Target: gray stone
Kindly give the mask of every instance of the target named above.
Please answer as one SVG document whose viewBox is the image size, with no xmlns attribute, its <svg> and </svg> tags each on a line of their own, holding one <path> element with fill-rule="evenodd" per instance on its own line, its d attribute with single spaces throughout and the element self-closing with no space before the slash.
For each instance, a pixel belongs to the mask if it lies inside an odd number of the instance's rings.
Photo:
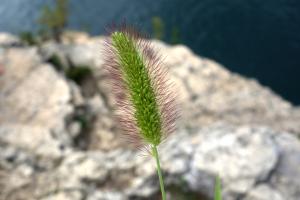
<svg viewBox="0 0 300 200">
<path fill-rule="evenodd" d="M 125 197 L 124 194 L 118 192 L 110 191 L 96 191 L 90 195 L 87 200 L 126 200 L 129 199 Z"/>
<path fill-rule="evenodd" d="M 191 188 L 199 189 L 198 181 L 204 171 L 211 174 L 220 174 L 225 186 L 223 189 L 233 191 L 236 193 L 246 193 L 257 181 L 266 179 L 271 171 L 276 165 L 278 157 L 278 153 L 271 136 L 271 131 L 267 129 L 260 129 L 256 130 L 249 127 L 244 127 L 236 129 L 228 129 L 228 127 L 221 126 L 214 129 L 209 129 L 204 131 L 193 140 L 199 140 L 198 147 L 193 155 L 194 157 L 190 165 L 191 171 L 187 176 Z"/>
<path fill-rule="evenodd" d="M 157 44 L 162 55 L 166 55 L 165 63 L 170 70 L 173 81 L 177 86 L 175 90 L 179 95 L 181 102 L 182 119 L 185 126 L 196 129 L 219 121 L 224 121 L 232 124 L 241 125 L 258 125 L 269 126 L 277 130 L 290 132 L 300 134 L 300 126 L 298 122 L 300 119 L 300 109 L 292 106 L 291 104 L 272 92 L 269 88 L 261 86 L 256 80 L 246 78 L 230 72 L 224 67 L 212 60 L 200 57 L 194 54 L 186 46 L 178 45 L 173 47 L 165 45 Z"/>
<path fill-rule="evenodd" d="M 58 156 L 61 152 L 61 147 L 66 146 L 70 146 L 72 142 L 70 137 L 66 130 L 66 125 L 65 120 L 67 116 L 71 115 L 74 109 L 70 102 L 72 98 L 69 86 L 65 79 L 55 71 L 53 67 L 47 64 L 42 63 L 42 60 L 38 54 L 36 48 L 12 48 L 6 50 L 0 56 L 0 63 L 3 63 L 4 71 L 0 78 L 0 86 L 1 90 L 0 95 L 1 99 L 0 104 L 0 121 L 1 125 L 0 132 L 0 140 L 15 147 L 28 150 L 37 154 L 47 156 Z"/>
<path fill-rule="evenodd" d="M 114 105 L 107 75 L 102 65 L 101 50 L 104 38 L 72 33 L 64 36 L 63 43 L 59 44 L 52 42 L 45 43 L 39 48 L 11 48 L 11 43 L 0 50 L 0 192 L 4 199 L 14 200 L 19 199 L 53 199 L 124 200 L 136 198 L 154 199 L 160 194 L 155 163 L 147 148 L 143 151 L 135 151 L 121 139 L 122 135 L 113 117 L 112 110 Z M 154 45 L 162 54 L 167 56 L 165 63 L 170 70 L 171 78 L 179 88 L 173 89 L 178 93 L 182 117 L 178 123 L 179 127 L 178 131 L 169 137 L 159 148 L 166 185 L 195 195 L 198 200 L 203 195 L 209 197 L 213 195 L 214 178 L 218 173 L 221 177 L 224 200 L 250 200 L 281 199 L 296 200 L 300 199 L 300 170 L 300 142 L 294 134 L 300 134 L 300 110 L 278 96 L 269 89 L 258 84 L 255 80 L 247 79 L 232 73 L 213 61 L 195 55 L 186 47 L 181 45 L 170 46 L 155 40 Z M 56 54 L 67 68 L 69 64 L 76 66 L 88 66 L 93 73 L 86 87 L 68 80 L 52 66 L 44 62 Z M 81 142 L 86 142 L 85 151 L 79 148 Z M 168 189 L 168 197 L 173 200 L 175 195 Z M 87 88 L 93 92 L 86 95 Z"/>
<path fill-rule="evenodd" d="M 279 138 L 287 135 L 286 143 L 293 143 L 295 137 L 285 133 L 279 133 L 267 128 L 242 127 L 238 128 L 224 124 L 219 124 L 205 128 L 191 135 L 187 132 L 183 130 L 170 138 L 160 147 L 161 163 L 167 185 L 175 185 L 179 186 L 184 184 L 188 191 L 201 195 L 212 196 L 214 184 L 214 177 L 218 174 L 221 176 L 224 199 L 236 199 L 242 197 L 246 199 L 258 200 L 266 198 L 270 195 L 274 195 L 274 199 L 280 199 L 282 193 L 286 199 L 296 200 L 299 191 L 298 182 L 294 177 L 286 176 L 284 174 L 277 172 L 280 168 L 281 148 L 278 144 Z M 58 178 L 60 187 L 65 188 L 78 188 L 86 192 L 95 190 L 96 186 L 102 185 L 96 189 L 97 193 L 89 193 L 95 198 L 100 198 L 102 193 L 104 197 L 116 194 L 118 198 L 125 199 L 133 196 L 140 197 L 147 197 L 152 196 L 159 192 L 157 177 L 154 160 L 149 155 L 144 157 L 142 152 L 120 149 L 107 152 L 97 151 L 86 153 L 80 152 L 69 154 L 64 160 L 54 173 Z M 279 176 L 289 181 L 287 182 L 274 183 L 273 179 Z M 291 180 L 294 185 L 292 192 L 287 192 Z M 292 162 L 297 162 L 297 158 L 291 158 Z M 299 148 L 299 142 L 294 144 Z M 263 191 L 269 191 L 269 195 L 267 192 L 260 194 Z M 295 170 L 294 164 L 291 169 Z"/>
<path fill-rule="evenodd" d="M 49 129 L 43 127 L 12 124 L 6 124 L 0 127 L 0 138 L 1 142 L 12 145 L 20 149 L 25 149 L 30 151 L 37 155 L 44 156 L 53 157 L 53 158 L 62 156 L 64 151 L 59 147 L 64 146 L 64 142 L 59 140 L 52 135 Z"/>
<path fill-rule="evenodd" d="M 72 189 L 67 189 L 63 191 L 57 191 L 59 192 L 52 194 L 54 195 L 45 196 L 47 197 L 42 197 L 43 200 L 80 200 L 84 199 L 84 195 L 82 194 L 80 190 Z"/>
<path fill-rule="evenodd" d="M 94 38 L 96 39 L 91 39 L 85 42 L 86 43 L 79 42 L 81 43 L 72 43 L 60 44 L 53 42 L 49 42 L 42 45 L 41 50 L 41 54 L 46 61 L 48 59 L 55 55 L 59 57 L 61 60 L 66 66 L 71 63 L 74 66 L 98 67 L 102 65 L 103 61 L 101 54 L 102 49 L 103 38 Z"/>
<path fill-rule="evenodd" d="M 271 188 L 270 186 L 262 184 L 257 186 L 249 192 L 245 198 L 245 200 L 283 200 L 287 198 L 283 198 L 283 196 L 277 191 Z"/>
<path fill-rule="evenodd" d="M 271 185 L 283 194 L 285 198 L 283 199 L 289 199 L 286 197 L 290 197 L 290 199 L 299 199 L 300 195 L 300 182 L 298 177 L 300 177 L 300 152 L 299 139 L 287 134 L 279 134 L 276 138 L 276 143 L 280 154 L 279 161 L 276 168 L 273 172 L 273 176 L 271 178 Z"/>
<path fill-rule="evenodd" d="M 300 126 L 298 122 L 300 119 L 300 109 L 292 106 L 291 104 L 272 92 L 269 88 L 261 86 L 256 80 L 244 78 L 239 75 L 230 72 L 219 64 L 209 59 L 203 58 L 196 55 L 184 45 L 170 46 L 156 40 L 153 43 L 155 48 L 159 50 L 160 54 L 166 57 L 164 63 L 170 70 L 171 77 L 176 86 L 174 90 L 178 93 L 182 109 L 183 125 L 188 127 L 197 129 L 201 126 L 209 125 L 219 121 L 223 121 L 238 125 L 265 125 L 277 130 L 290 132 L 300 134 Z M 110 93 L 110 87 L 106 84 L 109 82 L 105 70 L 103 70 L 103 59 L 101 54 L 103 47 L 104 37 L 88 37 L 82 33 L 75 34 L 74 40 L 74 32 L 71 40 L 62 44 L 49 43 L 42 46 L 41 51 L 45 58 L 49 58 L 52 55 L 58 55 L 65 62 L 69 61 L 76 66 L 87 66 L 91 68 L 97 81 L 97 87 L 102 96 L 106 99 L 109 106 L 113 106 L 113 102 Z M 76 38 L 84 38 L 76 40 Z"/>
<path fill-rule="evenodd" d="M 3 47 L 9 47 L 19 45 L 21 44 L 21 42 L 19 38 L 11 34 L 7 33 L 0 33 L 0 46 Z"/>
</svg>

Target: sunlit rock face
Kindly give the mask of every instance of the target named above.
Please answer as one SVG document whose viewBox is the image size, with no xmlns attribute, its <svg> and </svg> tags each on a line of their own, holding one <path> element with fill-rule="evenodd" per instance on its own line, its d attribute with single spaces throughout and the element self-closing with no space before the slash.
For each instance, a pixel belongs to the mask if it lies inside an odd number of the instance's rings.
<svg viewBox="0 0 300 200">
<path fill-rule="evenodd" d="M 114 104 L 101 53 L 104 37 L 90 37 L 84 33 L 67 33 L 60 44 L 49 41 L 38 47 L 25 46 L 17 37 L 7 34 L 0 34 L 0 193 L 4 199 L 47 199 L 78 200 L 82 199 L 95 200 L 157 199 L 159 194 L 159 186 L 153 160 L 146 152 L 137 151 L 124 141 L 112 114 Z M 298 137 L 300 133 L 300 109 L 295 107 L 255 81 L 230 72 L 218 63 L 196 55 L 183 45 L 170 46 L 156 40 L 152 43 L 165 58 L 165 66 L 169 68 L 171 78 L 175 85 L 174 90 L 178 95 L 181 117 L 178 123 L 178 130 L 159 147 L 169 200 L 178 197 L 185 199 L 210 199 L 213 193 L 214 177 L 218 174 L 222 177 L 224 199 L 265 200 L 273 199 L 278 200 L 288 199 L 295 200 L 300 199 L 300 168 L 300 145 Z"/>
</svg>

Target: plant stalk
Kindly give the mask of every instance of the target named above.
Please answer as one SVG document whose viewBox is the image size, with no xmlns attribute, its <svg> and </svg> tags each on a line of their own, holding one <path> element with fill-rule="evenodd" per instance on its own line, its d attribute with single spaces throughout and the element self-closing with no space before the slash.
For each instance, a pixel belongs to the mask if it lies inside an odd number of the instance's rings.
<svg viewBox="0 0 300 200">
<path fill-rule="evenodd" d="M 159 179 L 160 187 L 162 198 L 162 200 L 166 200 L 166 195 L 164 187 L 164 183 L 162 174 L 161 170 L 159 157 L 157 149 L 157 146 L 153 145 L 152 148 L 152 153 L 156 161 L 157 169 L 157 171 Z"/>
</svg>

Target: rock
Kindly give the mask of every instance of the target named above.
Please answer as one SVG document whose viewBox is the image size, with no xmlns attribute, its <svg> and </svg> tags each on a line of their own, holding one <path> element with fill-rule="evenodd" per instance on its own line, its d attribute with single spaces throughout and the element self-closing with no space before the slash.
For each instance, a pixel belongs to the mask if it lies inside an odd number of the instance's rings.
<svg viewBox="0 0 300 200">
<path fill-rule="evenodd" d="M 51 157 L 55 158 L 59 157 L 63 154 L 66 149 L 64 149 L 65 142 L 59 140 L 52 135 L 51 130 L 43 127 L 12 124 L 5 124 L 0 127 L 0 138 L 1 142 L 12 145 L 21 149 L 25 149 L 30 151 L 37 155 Z"/>
<path fill-rule="evenodd" d="M 53 56 L 56 55 L 61 60 L 63 64 L 67 65 L 71 64 L 74 66 L 78 66 L 97 67 L 101 66 L 103 62 L 102 55 L 101 56 L 103 42 L 103 38 L 101 36 L 100 38 L 90 39 L 83 43 L 84 42 L 69 43 L 63 44 L 59 44 L 54 42 L 50 42 L 46 43 L 41 46 L 41 54 L 45 60 L 47 60 Z"/>
<path fill-rule="evenodd" d="M 270 134 L 270 130 L 251 130 L 251 128 L 247 127 L 234 130 L 227 127 L 221 127 L 214 130 L 207 130 L 199 136 L 197 138 L 199 147 L 197 149 L 193 154 L 194 158 L 190 165 L 191 173 L 188 174 L 188 179 L 190 183 L 190 187 L 196 190 L 200 188 L 209 188 L 209 186 L 203 187 L 202 182 L 198 185 L 201 176 L 203 176 L 202 171 L 209 172 L 212 174 L 220 174 L 225 185 L 224 190 L 236 193 L 246 193 L 257 181 L 266 179 L 271 171 L 276 165 L 278 157 L 278 153 Z M 225 128 L 226 134 L 223 133 Z"/>
<path fill-rule="evenodd" d="M 68 30 L 66 31 L 62 34 L 62 43 L 66 44 L 75 43 L 85 43 L 89 41 L 90 40 L 90 36 L 85 32 L 81 32 Z"/>
<path fill-rule="evenodd" d="M 28 198 L 32 198 L 32 189 L 27 187 L 30 180 L 28 176 L 27 177 L 23 175 L 24 174 L 18 172 L 18 169 L 17 169 L 13 171 L 8 171 L 4 170 L 0 172 L 0 186 L 1 184 L 0 193 L 0 198 L 4 200 L 14 200 Z M 22 192 L 19 191 L 21 190 Z"/>
<path fill-rule="evenodd" d="M 186 47 L 182 45 L 170 46 L 158 41 L 153 41 L 155 48 L 159 49 L 161 55 L 166 56 L 165 64 L 170 70 L 170 74 L 173 81 L 176 85 L 174 89 L 179 95 L 182 114 L 182 125 L 189 128 L 196 129 L 212 124 L 219 121 L 226 122 L 237 125 L 258 125 L 269 126 L 279 131 L 286 131 L 300 135 L 300 108 L 293 107 L 291 104 L 272 92 L 269 88 L 261 86 L 256 80 L 244 78 L 237 74 L 231 73 L 221 65 L 209 59 L 200 57 L 194 54 Z M 68 60 L 76 66 L 87 66 L 91 68 L 97 84 L 94 84 L 98 93 L 101 93 L 101 98 L 105 100 L 108 106 L 113 107 L 113 102 L 110 93 L 109 81 L 105 71 L 102 66 L 103 62 L 101 54 L 104 37 L 94 37 L 80 41 L 76 41 L 64 44 L 51 43 L 42 46 L 42 52 L 49 52 L 44 55 L 59 55 L 64 60 Z"/>
<path fill-rule="evenodd" d="M 182 115 L 185 126 L 192 128 L 198 128 L 220 121 L 238 125 L 260 125 L 269 126 L 276 130 L 292 132 L 299 135 L 300 131 L 300 126 L 298 122 L 300 119 L 300 109 L 294 107 L 288 102 L 279 97 L 266 87 L 259 85 L 257 81 L 251 79 L 247 79 L 237 74 L 231 73 L 222 66 L 211 60 L 194 55 L 187 47 L 180 45 L 172 47 L 160 44 L 157 45 L 160 50 L 162 55 L 166 55 L 165 63 L 170 69 L 172 77 L 177 86 L 176 91 L 180 94 Z"/>
<path fill-rule="evenodd" d="M 94 183 L 100 182 L 98 183 L 104 182 L 107 176 L 108 172 L 108 170 L 103 166 L 102 166 L 105 161 L 104 159 L 103 161 L 101 154 L 98 156 L 94 156 L 93 154 L 87 155 L 83 153 L 77 152 L 79 153 L 74 153 L 64 160 L 64 161 L 58 169 L 58 173 L 61 175 L 60 177 L 63 182 L 64 187 L 69 188 L 75 188 L 79 186 L 81 182 L 96 182 Z"/>
<path fill-rule="evenodd" d="M 84 198 L 82 194 L 79 190 L 73 189 L 74 190 L 70 189 L 71 190 L 68 190 L 60 192 L 55 193 L 55 194 L 48 197 L 43 198 L 43 199 L 48 200 L 80 200 Z"/>
<path fill-rule="evenodd" d="M 159 41 L 153 41 L 155 47 L 160 50 L 161 55 L 166 56 L 165 63 L 170 70 L 170 75 L 173 81 L 177 85 L 175 91 L 180 94 L 179 99 L 181 113 L 182 117 L 179 125 L 191 129 L 197 130 L 202 127 L 210 125 L 216 122 L 223 122 L 233 124 L 238 126 L 243 125 L 258 125 L 269 126 L 281 132 L 286 131 L 300 135 L 300 109 L 292 106 L 291 104 L 275 94 L 269 89 L 260 85 L 255 80 L 247 79 L 236 74 L 231 73 L 219 64 L 211 60 L 200 57 L 194 54 L 186 47 L 182 45 L 172 46 L 167 45 Z M 53 55 L 57 55 L 65 63 L 70 63 L 75 66 L 87 66 L 93 71 L 93 77 L 88 79 L 89 83 L 81 86 L 82 91 L 92 90 L 88 96 L 84 94 L 87 103 L 92 99 L 100 99 L 102 108 L 92 108 L 90 105 L 91 110 L 98 110 L 93 116 L 93 126 L 89 129 L 90 148 L 95 149 L 103 149 L 107 150 L 122 146 L 122 140 L 119 140 L 121 133 L 113 122 L 114 120 L 110 112 L 114 105 L 108 78 L 106 73 L 102 66 L 103 62 L 101 51 L 104 39 L 103 37 L 88 37 L 84 34 L 79 34 L 80 41 L 75 39 L 59 44 L 52 42 L 42 45 L 41 50 L 43 56 L 46 60 Z M 107 112 L 99 111 L 103 108 L 109 111 Z"/>
<path fill-rule="evenodd" d="M 7 33 L 0 33 L 0 47 L 6 47 L 17 46 L 21 44 L 21 42 L 19 38 L 11 34 Z"/>
<path fill-rule="evenodd" d="M 284 193 L 284 199 L 298 200 L 299 182 L 295 179 L 298 175 L 297 168 L 299 162 L 296 157 L 290 159 L 295 163 L 290 167 L 294 170 L 294 178 L 280 172 L 280 158 L 284 155 L 282 149 L 278 142 L 284 136 L 286 145 L 295 143 L 295 138 L 287 133 L 279 133 L 267 128 L 242 127 L 238 128 L 224 124 L 218 124 L 201 130 L 191 135 L 187 131 L 182 131 L 168 140 L 160 149 L 162 168 L 168 186 L 184 187 L 190 194 L 194 194 L 199 197 L 204 195 L 208 198 L 213 195 L 214 177 L 219 173 L 221 177 L 224 199 L 234 199 L 257 200 L 272 199 L 281 200 Z M 46 177 L 53 177 L 40 179 L 45 180 L 54 179 L 61 191 L 80 191 L 89 199 L 130 199 L 134 197 L 140 199 L 154 196 L 159 192 L 159 188 L 154 160 L 149 156 L 141 156 L 141 152 L 121 149 L 117 149 L 107 152 L 98 151 L 88 152 L 73 152 L 67 155 L 58 168 L 46 173 Z M 297 146 L 294 150 L 299 156 L 300 143 L 296 142 Z M 43 194 L 49 194 L 52 187 L 44 188 Z M 278 176 L 286 182 L 273 182 Z M 291 190 L 287 189 L 290 183 L 296 184 Z M 172 193 L 167 194 L 172 198 Z"/>
<path fill-rule="evenodd" d="M 23 80 L 27 78 L 28 74 L 36 68 L 42 62 L 41 58 L 38 54 L 38 49 L 36 48 L 12 48 L 4 50 L 4 48 L 0 53 L 0 59 L 1 67 L 3 71 L 0 77 L 1 84 L 0 85 L 1 89 L 1 93 L 0 94 L 2 98 L 4 98 L 3 94 L 11 92 L 19 84 L 23 81 Z"/>
<path fill-rule="evenodd" d="M 271 188 L 270 186 L 262 184 L 257 186 L 249 192 L 245 198 L 245 200 L 271 200 L 269 199 L 276 200 L 284 200 L 283 196 L 277 191 Z"/>
<path fill-rule="evenodd" d="M 72 106 L 68 103 L 71 99 L 71 95 L 69 87 L 67 83 L 51 66 L 40 63 L 40 59 L 36 53 L 36 49 L 10 49 L 7 53 L 0 58 L 0 62 L 5 64 L 5 73 L 1 77 L 1 96 L 3 100 L 1 102 L 1 114 L 0 123 L 22 123 L 28 125 L 33 125 L 37 124 L 49 128 L 55 128 L 62 129 L 63 125 L 62 122 L 64 117 L 72 111 Z"/>
<path fill-rule="evenodd" d="M 89 196 L 87 200 L 122 200 L 126 199 L 122 193 L 115 192 L 111 191 L 97 191 L 95 192 L 91 195 Z"/>
<path fill-rule="evenodd" d="M 0 36 L 0 125 L 0 193 L 6 199 L 75 199 L 102 200 L 159 199 L 159 186 L 154 161 L 147 151 L 141 152 L 131 148 L 124 141 L 112 114 L 114 104 L 107 75 L 103 67 L 101 52 L 104 37 L 90 37 L 85 34 L 70 33 L 64 36 L 63 43 L 48 42 L 39 47 L 11 47 L 13 42 L 2 45 Z M 209 199 L 213 196 L 214 177 L 219 174 L 222 180 L 223 198 L 230 200 L 248 200 L 283 199 L 296 200 L 300 198 L 300 182 L 296 177 L 300 177 L 300 143 L 295 135 L 300 133 L 300 110 L 255 81 L 230 72 L 216 62 L 195 55 L 186 47 L 181 45 L 170 46 L 158 41 L 154 41 L 155 47 L 160 48 L 160 53 L 167 56 L 165 61 L 166 67 L 170 68 L 170 75 L 178 88 L 174 89 L 179 95 L 182 113 L 178 131 L 159 147 L 159 151 L 169 199 L 181 198 L 192 199 Z M 69 69 L 83 66 L 89 68 L 92 73 L 84 82 L 77 82 L 65 77 Z M 47 63 L 55 54 L 64 66 L 58 70 L 51 64 Z"/>
<path fill-rule="evenodd" d="M 53 67 L 47 64 L 42 63 L 42 59 L 38 54 L 36 48 L 11 48 L 3 52 L 0 56 L 0 63 L 3 63 L 4 69 L 4 73 L 0 78 L 0 85 L 1 93 L 0 110 L 1 114 L 0 119 L 1 126 L 0 131 L 0 140 L 15 147 L 22 148 L 41 155 L 53 156 L 57 156 L 64 146 L 70 146 L 72 142 L 66 130 L 65 118 L 73 113 L 73 107 L 70 103 L 72 98 L 69 86 L 65 79 L 55 71 Z"/>
<path fill-rule="evenodd" d="M 276 168 L 273 172 L 273 176 L 271 178 L 271 186 L 281 192 L 284 196 L 286 200 L 288 196 L 292 199 L 298 199 L 300 196 L 300 192 L 299 190 L 300 186 L 300 182 L 298 178 L 294 178 L 300 176 L 300 158 L 299 139 L 287 134 L 280 134 L 275 138 L 280 154 L 279 161 Z"/>
</svg>

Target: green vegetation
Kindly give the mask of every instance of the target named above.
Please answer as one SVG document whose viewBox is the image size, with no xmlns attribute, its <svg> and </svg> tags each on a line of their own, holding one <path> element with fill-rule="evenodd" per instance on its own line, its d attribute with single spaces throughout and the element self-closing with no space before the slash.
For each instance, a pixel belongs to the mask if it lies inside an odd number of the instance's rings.
<svg viewBox="0 0 300 200">
<path fill-rule="evenodd" d="M 208 198 L 202 195 L 194 192 L 184 190 L 182 187 L 174 186 L 168 186 L 167 188 L 171 195 L 172 200 L 208 200 Z"/>
<path fill-rule="evenodd" d="M 164 36 L 164 24 L 161 18 L 156 16 L 152 18 L 152 25 L 153 37 L 156 39 L 162 40 Z"/>
<path fill-rule="evenodd" d="M 59 57 L 59 56 L 54 54 L 54 55 L 50 57 L 47 61 L 48 62 L 52 64 L 58 72 L 59 71 L 65 73 L 66 77 L 74 81 L 78 84 L 80 85 L 82 82 L 84 80 L 89 77 L 91 77 L 92 73 L 91 68 L 88 66 L 76 66 L 69 63 L 69 66 L 65 66 Z"/>
<path fill-rule="evenodd" d="M 222 200 L 222 196 L 221 185 L 220 177 L 218 176 L 216 176 L 215 183 L 214 196 L 214 200 Z"/>
<path fill-rule="evenodd" d="M 169 33 L 169 31 L 165 31 L 165 24 L 161 18 L 157 16 L 153 17 L 152 17 L 151 23 L 152 21 L 152 37 L 159 40 L 164 40 L 172 44 L 176 44 L 180 43 L 180 34 L 179 30 L 177 26 L 173 26 L 173 27 Z M 167 35 L 164 33 L 167 32 Z"/>
<path fill-rule="evenodd" d="M 34 35 L 33 33 L 29 32 L 21 32 L 19 35 L 19 37 L 23 43 L 24 43 L 31 46 L 33 45 L 37 45 L 38 43 L 37 39 Z"/>
<path fill-rule="evenodd" d="M 136 120 L 142 136 L 144 140 L 151 144 L 156 146 L 156 145 L 160 144 L 162 136 L 162 124 L 159 111 L 158 105 L 154 91 L 149 74 L 144 62 L 137 49 L 133 38 L 122 32 L 116 32 L 112 34 L 113 45 L 117 52 L 121 66 L 122 76 L 124 80 L 130 94 L 131 101 L 135 109 L 134 116 Z"/>
<path fill-rule="evenodd" d="M 38 20 L 42 27 L 41 33 L 42 33 L 44 37 L 48 37 L 53 38 L 57 41 L 61 41 L 61 35 L 68 22 L 68 0 L 57 0 L 55 1 L 56 3 L 55 5 L 52 9 L 50 6 L 46 5 L 43 9 L 40 17 L 39 20 Z"/>
<path fill-rule="evenodd" d="M 84 80 L 92 75 L 92 71 L 91 71 L 90 67 L 86 66 L 74 66 L 76 67 L 71 67 L 65 72 L 67 77 L 72 80 L 73 80 L 78 84 L 80 85 L 82 82 Z"/>
<path fill-rule="evenodd" d="M 180 38 L 179 29 L 177 27 L 173 27 L 171 32 L 171 36 L 170 43 L 172 44 L 176 44 L 180 43 Z"/>
<path fill-rule="evenodd" d="M 50 57 L 47 61 L 48 62 L 52 64 L 55 68 L 57 71 L 63 71 L 65 67 L 64 66 L 60 58 L 58 57 L 60 56 L 58 56 L 54 54 L 54 55 Z"/>
<path fill-rule="evenodd" d="M 134 108 L 134 117 L 141 135 L 146 142 L 151 145 L 152 156 L 155 158 L 159 180 L 162 197 L 163 200 L 166 200 L 166 195 L 164 187 L 164 183 L 162 175 L 157 147 L 160 143 L 162 139 L 162 123 L 160 111 L 158 105 L 157 98 L 152 84 L 150 75 L 142 56 L 137 48 L 134 38 L 125 32 L 114 32 L 111 37 L 112 37 L 113 46 L 117 53 L 118 58 L 117 58 L 121 68 L 120 71 L 130 96 L 130 100 Z"/>
<path fill-rule="evenodd" d="M 157 147 L 167 135 L 172 132 L 176 117 L 176 110 L 172 93 L 168 92 L 168 87 L 160 65 L 157 65 L 159 59 L 149 45 L 140 38 L 132 34 L 132 30 L 124 30 L 111 33 L 111 41 L 110 45 L 106 47 L 107 53 L 107 57 L 105 65 L 107 65 L 115 84 L 118 90 L 114 90 L 119 111 L 120 122 L 130 138 L 138 146 L 145 145 L 155 160 L 157 172 L 159 179 L 162 200 L 166 200 L 166 193 L 164 187 L 163 175 L 161 170 L 159 156 Z"/>
</svg>

